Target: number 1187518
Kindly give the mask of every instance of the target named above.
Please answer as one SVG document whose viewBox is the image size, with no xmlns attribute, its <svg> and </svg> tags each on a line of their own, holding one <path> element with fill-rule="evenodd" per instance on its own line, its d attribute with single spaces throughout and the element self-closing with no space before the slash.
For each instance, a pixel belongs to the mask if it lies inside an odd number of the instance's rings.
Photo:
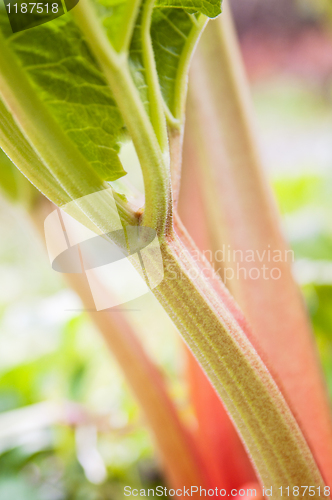
<svg viewBox="0 0 332 500">
<path fill-rule="evenodd" d="M 319 487 L 311 486 L 295 486 L 291 487 L 279 487 L 280 492 L 280 496 L 284 496 L 288 497 L 293 496 L 297 496 L 302 497 L 307 495 L 311 496 L 315 496 L 322 497 L 320 496 L 330 497 L 330 487 L 327 486 L 323 487 L 317 486 Z"/>
<path fill-rule="evenodd" d="M 58 13 L 58 9 L 59 7 L 57 3 L 53 3 L 49 5 L 48 3 L 25 3 L 17 4 L 19 3 L 11 4 L 10 3 L 6 5 L 8 10 L 8 14 L 29 13 L 40 13 L 38 14 Z"/>
</svg>

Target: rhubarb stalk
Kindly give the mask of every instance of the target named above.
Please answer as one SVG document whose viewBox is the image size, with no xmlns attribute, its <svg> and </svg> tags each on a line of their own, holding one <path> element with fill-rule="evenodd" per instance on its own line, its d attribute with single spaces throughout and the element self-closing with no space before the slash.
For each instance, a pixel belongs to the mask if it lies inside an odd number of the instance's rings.
<svg viewBox="0 0 332 500">
<path fill-rule="evenodd" d="M 222 266 L 228 269 L 221 272 L 227 280 L 227 284 L 252 326 L 250 340 L 267 364 L 292 410 L 307 440 L 327 484 L 332 486 L 332 432 L 329 406 L 311 330 L 302 298 L 292 276 L 290 262 L 284 257 L 290 255 L 280 229 L 280 222 L 271 190 L 265 178 L 256 145 L 248 87 L 228 6 L 224 3 L 224 12 L 220 18 L 210 23 L 204 35 L 192 67 L 189 119 L 192 131 L 191 146 L 198 159 L 201 180 L 214 255 L 224 249 Z M 268 273 L 274 274 L 267 279 L 261 271 L 259 278 L 250 268 L 257 265 L 258 257 L 260 270 L 264 265 Z M 247 251 L 257 256 L 254 264 L 247 259 L 232 257 L 239 254 L 245 256 Z M 191 169 L 193 160 L 195 154 L 191 154 Z M 275 254 L 283 257 L 274 259 Z"/>
</svg>

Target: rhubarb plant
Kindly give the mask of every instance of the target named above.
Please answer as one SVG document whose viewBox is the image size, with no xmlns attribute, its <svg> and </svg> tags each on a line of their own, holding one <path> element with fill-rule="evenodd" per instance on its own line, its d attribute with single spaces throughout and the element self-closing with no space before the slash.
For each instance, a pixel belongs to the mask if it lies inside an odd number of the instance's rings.
<svg viewBox="0 0 332 500">
<path fill-rule="evenodd" d="M 123 226 L 146 226 L 157 231 L 164 265 L 164 279 L 153 291 L 208 376 L 234 422 L 264 487 L 274 489 L 274 496 L 281 496 L 282 488 L 312 485 L 320 498 L 328 494 L 315 460 L 295 418 L 271 373 L 250 341 L 253 337 L 244 317 L 223 284 L 189 237 L 176 212 L 176 202 L 180 176 L 182 135 L 184 126 L 187 74 L 192 53 L 207 20 L 221 14 L 221 1 L 173 0 L 151 0 L 99 1 L 81 0 L 69 13 L 40 26 L 30 26 L 24 31 L 13 34 L 5 12 L 0 13 L 0 145 L 9 157 L 33 184 L 58 206 L 75 201 L 75 217 L 111 238 L 119 213 Z M 145 202 L 139 209 L 132 204 L 129 185 L 125 195 L 117 189 L 117 180 L 126 174 L 119 158 L 121 144 L 129 139 L 133 142 L 143 175 Z M 85 195 L 101 192 L 93 204 Z M 158 266 L 152 252 L 150 267 Z M 110 202 L 115 198 L 117 208 Z M 303 496 L 311 496 L 308 490 Z"/>
</svg>

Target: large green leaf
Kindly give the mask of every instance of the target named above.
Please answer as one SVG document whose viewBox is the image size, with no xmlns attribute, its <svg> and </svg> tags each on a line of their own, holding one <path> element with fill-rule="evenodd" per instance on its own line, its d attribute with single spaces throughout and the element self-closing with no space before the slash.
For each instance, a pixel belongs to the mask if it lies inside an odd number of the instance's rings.
<svg viewBox="0 0 332 500">
<path fill-rule="evenodd" d="M 50 189 L 43 189 L 44 194 L 54 199 L 54 189 L 62 189 L 74 199 L 97 189 L 102 189 L 103 181 L 114 181 L 125 174 L 118 156 L 122 140 L 128 128 L 147 179 L 149 213 L 155 214 L 155 208 L 167 205 L 167 161 L 163 155 L 167 150 L 165 113 L 169 118 L 182 119 L 188 62 L 196 41 L 203 27 L 206 14 L 214 17 L 220 10 L 220 0 L 205 4 L 180 2 L 176 5 L 160 2 L 153 7 L 151 0 L 92 0 L 92 7 L 89 0 L 81 0 L 80 6 L 73 10 L 75 20 L 70 13 L 45 24 L 12 34 L 5 11 L 0 12 L 0 30 L 5 38 L 7 47 L 3 58 L 5 90 L 1 93 L 4 103 L 12 110 L 20 110 L 14 120 L 18 126 L 15 135 L 19 142 L 28 141 L 20 150 L 29 152 L 24 161 L 28 171 L 35 172 L 34 163 L 29 168 L 30 144 L 45 175 L 45 186 L 50 175 Z M 33 109 L 38 109 L 36 116 L 39 122 L 31 133 L 29 124 L 34 122 Z M 20 80 L 29 88 L 28 94 L 21 93 Z M 15 92 L 11 90 L 11 78 L 15 78 Z M 18 148 L 13 140 L 12 149 Z M 103 26 L 108 37 L 109 49 Z M 95 178 L 88 170 L 95 171 Z M 63 149 L 61 160 L 58 153 Z M 130 206 L 127 213 L 132 217 Z M 49 124 L 44 131 L 44 122 Z"/>
<path fill-rule="evenodd" d="M 62 17 L 46 24 L 12 35 L 8 30 L 8 22 L 2 13 L 1 18 L 3 31 L 7 36 L 8 45 L 18 57 L 22 66 L 34 85 L 40 97 L 44 102 L 53 116 L 89 162 L 95 169 L 103 180 L 115 180 L 125 174 L 118 157 L 119 145 L 124 129 L 124 124 L 104 77 L 89 50 L 78 28 L 68 15 Z"/>
<path fill-rule="evenodd" d="M 9 46 L 18 57 L 23 68 L 51 113 L 103 180 L 115 180 L 125 174 L 118 157 L 119 145 L 125 129 L 122 118 L 103 75 L 75 23 L 67 15 L 41 26 L 12 35 L 4 10 L 0 14 L 0 27 L 7 40 Z M 190 2 L 170 2 L 164 0 L 158 3 L 152 18 L 151 34 L 162 95 L 169 110 L 175 115 L 176 86 L 181 84 L 181 71 L 184 65 L 181 56 L 185 53 L 191 31 L 197 29 L 197 15 L 188 13 L 188 10 L 213 16 L 220 12 L 220 1 L 210 3 Z M 111 42 L 115 47 L 127 20 L 129 0 L 99 0 L 98 10 Z M 133 78 L 147 111 L 149 110 L 149 98 L 141 47 L 142 34 L 139 14 L 133 33 L 130 49 L 130 66 Z M 172 8 L 160 8 L 165 5 Z"/>
</svg>

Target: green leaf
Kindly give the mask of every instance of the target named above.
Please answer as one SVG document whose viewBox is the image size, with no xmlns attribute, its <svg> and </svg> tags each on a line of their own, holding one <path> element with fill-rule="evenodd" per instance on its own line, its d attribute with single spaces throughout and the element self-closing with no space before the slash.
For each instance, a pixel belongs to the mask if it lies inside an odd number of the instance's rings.
<svg viewBox="0 0 332 500">
<path fill-rule="evenodd" d="M 110 43 L 110 51 L 127 52 L 131 76 L 140 97 L 133 96 L 134 106 L 139 107 L 138 99 L 142 101 L 147 116 L 140 115 L 139 122 L 128 123 L 124 109 L 131 98 L 127 95 L 121 104 L 110 81 L 109 76 L 90 42 L 89 37 L 71 18 L 69 14 L 45 24 L 12 35 L 5 12 L 0 13 L 0 28 L 6 39 L 8 47 L 18 59 L 24 73 L 52 118 L 84 157 L 102 181 L 114 181 L 125 174 L 118 156 L 121 141 L 127 130 L 125 120 L 139 155 L 139 149 L 149 143 L 148 118 L 150 120 L 162 150 L 167 150 L 165 115 L 180 122 L 183 114 L 187 70 L 190 56 L 203 25 L 199 20 L 204 18 L 202 11 L 214 16 L 220 7 L 220 2 L 215 2 L 209 11 L 205 5 L 177 5 L 173 8 L 166 3 L 166 8 L 160 4 L 155 8 L 151 18 L 147 17 L 141 25 L 141 15 L 137 16 L 140 5 L 139 0 L 101 0 L 96 4 L 100 23 L 105 26 Z M 161 157 L 148 146 L 150 153 L 142 153 L 140 159 L 142 169 L 148 157 L 158 159 L 154 168 L 159 168 Z M 160 206 L 153 195 L 147 197 L 145 214 L 147 218 L 149 205 Z M 116 57 L 115 66 L 121 64 L 126 71 L 126 57 Z M 159 177 L 166 186 L 165 172 Z M 64 187 L 66 182 L 60 177 L 58 184 Z M 138 145 L 135 134 L 138 129 L 137 136 L 143 135 Z M 74 194 L 72 187 L 63 190 Z M 126 93 L 133 90 L 129 83 Z M 102 28 L 96 26 L 96 35 Z M 145 187 L 153 185 L 148 180 Z M 43 155 L 37 150 L 40 160 Z M 194 7 L 195 14 L 189 14 Z M 36 143 L 32 147 L 36 152 Z"/>
<path fill-rule="evenodd" d="M 112 44 L 117 51 L 120 51 L 125 48 L 126 49 L 129 43 L 139 4 L 136 0 L 98 0 L 95 4 L 99 16 Z"/>
<path fill-rule="evenodd" d="M 0 99 L 0 143 L 6 152 L 10 150 L 11 166 L 15 164 L 24 175 L 39 189 L 56 204 L 60 206 L 69 202 L 71 199 L 49 172 L 29 143 L 22 134 L 8 111 Z M 14 179 L 13 175 L 7 174 L 7 180 L 2 181 L 2 187 L 10 197 L 10 190 L 12 194 L 17 191 L 17 186 L 13 186 Z M 7 171 L 9 171 L 9 167 L 7 162 Z M 8 158 L 4 153 L 0 150 L 3 155 Z"/>
<path fill-rule="evenodd" d="M 155 61 L 156 71 L 158 76 L 162 98 L 168 110 L 174 118 L 181 119 L 183 115 L 184 98 L 189 60 L 194 49 L 195 43 L 203 29 L 205 20 L 199 9 L 194 15 L 181 8 L 162 8 L 161 4 L 153 9 L 150 32 Z M 142 7 L 135 26 L 130 47 L 129 62 L 134 81 L 140 93 L 141 99 L 149 113 L 149 92 L 145 65 L 144 63 L 142 41 L 144 34 L 142 23 Z"/>
<path fill-rule="evenodd" d="M 44 25 L 12 35 L 8 35 L 7 41 L 9 46 L 18 57 L 21 64 L 37 91 L 40 97 L 56 120 L 103 180 L 112 181 L 124 176 L 125 172 L 118 157 L 119 145 L 125 129 L 123 121 L 103 75 L 88 48 L 79 30 L 69 16 L 64 16 Z M 2 15 L 2 26 L 8 24 Z"/>
<path fill-rule="evenodd" d="M 62 130 L 53 117 L 47 110 L 38 96 L 24 72 L 0 35 L 0 42 L 2 46 L 0 57 L 2 72 L 0 72 L 1 90 L 7 105 L 15 109 L 15 117 L 21 128 L 0 99 L 0 142 L 3 149 L 12 160 L 34 185 L 59 206 L 72 200 L 76 200 L 92 193 L 105 190 L 109 186 L 100 178 L 74 144 Z M 82 213 L 103 226 L 102 230 L 109 233 L 118 223 L 119 214 L 125 223 L 136 224 L 136 219 L 131 207 L 124 203 L 116 194 L 108 196 L 109 190 L 103 194 L 97 199 L 94 208 L 83 200 Z M 112 204 L 115 198 L 117 208 Z"/>
<path fill-rule="evenodd" d="M 198 21 L 199 15 L 190 14 L 183 9 L 154 8 L 151 24 L 151 38 L 161 93 L 167 108 L 174 117 L 179 118 L 177 110 L 178 106 L 177 99 L 179 90 L 186 79 L 187 70 L 185 59 L 190 57 L 191 40 L 192 34 L 199 34 L 202 29 L 202 24 Z M 132 40 L 130 47 L 129 62 L 131 71 L 135 84 L 139 91 L 143 104 L 150 115 L 149 91 L 143 54 L 142 39 L 144 35 L 142 27 L 142 10 L 141 8 L 134 30 Z"/>
<path fill-rule="evenodd" d="M 155 2 L 151 23 L 150 33 L 155 59 L 156 68 L 163 98 L 168 109 L 175 119 L 181 119 L 183 112 L 183 88 L 186 84 L 186 80 L 189 61 L 196 42 L 203 29 L 205 20 L 204 16 L 214 17 L 221 13 L 221 1 L 205 2 L 169 2 L 165 0 Z M 146 110 L 151 115 L 149 96 L 149 89 L 144 61 L 142 41 L 145 33 L 142 21 L 143 1 L 133 31 L 129 54 L 129 63 L 132 76 Z M 98 13 L 106 30 L 109 40 L 117 50 L 122 26 L 125 20 L 124 15 L 128 11 L 127 2 L 119 1 L 115 6 L 112 0 L 99 0 L 96 4 Z"/>
<path fill-rule="evenodd" d="M 143 57 L 142 38 L 142 8 L 141 8 L 138 15 L 134 28 L 131 42 L 130 46 L 129 57 L 129 65 L 130 69 L 134 82 L 136 86 L 139 91 L 141 99 L 148 114 L 150 105 L 149 100 L 149 92 L 146 75 L 146 69 L 144 63 Z"/>
<path fill-rule="evenodd" d="M 210 18 L 217 17 L 221 12 L 221 1 L 211 0 L 213 1 L 203 0 L 157 0 L 156 5 L 158 7 L 181 8 L 186 10 L 190 12 L 198 12 L 203 14 Z"/>
<path fill-rule="evenodd" d="M 174 117 L 179 118 L 182 112 L 180 99 L 181 87 L 186 84 L 187 68 L 194 46 L 196 40 L 203 28 L 202 21 L 202 16 L 195 14 L 190 14 L 186 10 L 182 9 L 155 8 L 152 21 L 151 34 L 158 75 L 162 93 L 165 103 Z"/>
</svg>

